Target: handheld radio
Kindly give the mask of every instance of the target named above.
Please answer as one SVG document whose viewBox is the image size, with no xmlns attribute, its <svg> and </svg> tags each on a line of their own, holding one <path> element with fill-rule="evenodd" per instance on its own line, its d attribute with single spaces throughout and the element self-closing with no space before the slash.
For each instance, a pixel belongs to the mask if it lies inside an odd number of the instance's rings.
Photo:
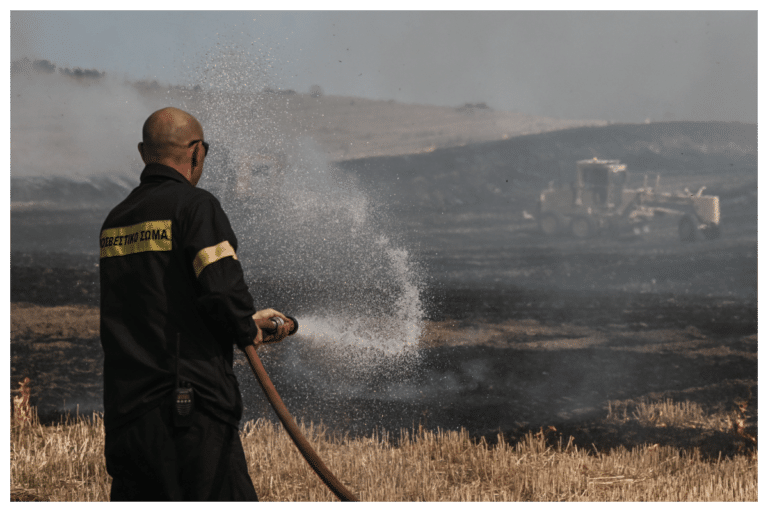
<svg viewBox="0 0 768 512">
<path fill-rule="evenodd" d="M 175 365 L 176 385 L 173 395 L 173 419 L 175 427 L 181 427 L 185 428 L 191 426 L 194 407 L 194 390 L 188 382 L 181 382 L 179 372 L 180 359 L 179 355 L 180 339 L 180 333 L 177 333 L 176 344 L 176 358 Z"/>
</svg>

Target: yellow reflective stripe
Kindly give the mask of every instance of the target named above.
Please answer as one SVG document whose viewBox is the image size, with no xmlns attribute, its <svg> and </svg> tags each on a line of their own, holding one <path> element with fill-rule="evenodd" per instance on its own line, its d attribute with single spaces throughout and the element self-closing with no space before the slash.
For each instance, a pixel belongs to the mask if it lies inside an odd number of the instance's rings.
<svg viewBox="0 0 768 512">
<path fill-rule="evenodd" d="M 204 268 L 208 265 L 227 257 L 232 257 L 236 260 L 238 259 L 235 251 L 228 241 L 225 240 L 217 245 L 205 248 L 199 251 L 193 262 L 193 267 L 196 277 L 198 277 Z"/>
<path fill-rule="evenodd" d="M 111 228 L 103 230 L 100 237 L 100 258 L 122 256 L 147 251 L 172 251 L 172 220 L 161 220 L 138 223 L 130 226 Z"/>
</svg>

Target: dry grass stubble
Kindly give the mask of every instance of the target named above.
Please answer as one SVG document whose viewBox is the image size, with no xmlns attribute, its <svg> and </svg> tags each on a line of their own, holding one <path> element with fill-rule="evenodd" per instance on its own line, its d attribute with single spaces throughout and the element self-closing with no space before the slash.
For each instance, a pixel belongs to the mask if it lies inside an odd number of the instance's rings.
<svg viewBox="0 0 768 512">
<path fill-rule="evenodd" d="M 702 457 L 698 451 L 656 445 L 614 449 L 600 454 L 563 440 L 551 429 L 528 434 L 513 446 L 499 436 L 495 444 L 472 440 L 466 431 L 401 431 L 398 437 L 385 434 L 353 439 L 330 435 L 322 426 L 301 425 L 305 435 L 337 477 L 363 501 L 757 501 L 757 451 L 711 461 Z M 52 426 L 43 426 L 33 417 L 32 422 L 15 422 L 11 434 L 11 501 L 108 501 L 110 481 L 103 460 L 103 423 L 99 414 Z M 262 420 L 246 423 L 241 434 L 252 479 L 261 501 L 331 501 L 335 499 L 305 462 L 281 426 Z M 639 421 L 656 423 L 659 410 L 681 422 L 728 428 L 728 418 L 705 418 L 694 405 L 668 403 L 639 405 L 629 415 Z M 620 421 L 627 416 L 626 408 L 622 414 L 612 411 L 608 421 Z"/>
</svg>

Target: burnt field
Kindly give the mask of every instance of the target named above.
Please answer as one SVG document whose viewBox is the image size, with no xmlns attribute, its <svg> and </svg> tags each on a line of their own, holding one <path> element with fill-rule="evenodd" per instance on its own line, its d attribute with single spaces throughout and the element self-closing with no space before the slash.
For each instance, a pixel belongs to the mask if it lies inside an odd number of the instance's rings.
<svg viewBox="0 0 768 512">
<path fill-rule="evenodd" d="M 418 359 L 371 373 L 353 371 L 343 357 L 336 361 L 302 333 L 282 344 L 261 349 L 264 362 L 288 407 L 298 418 L 323 423 L 340 431 L 363 434 L 377 427 L 391 431 L 421 425 L 428 428 L 467 429 L 474 435 L 493 435 L 500 430 L 514 436 L 550 424 L 580 440 L 607 445 L 658 442 L 722 451 L 734 450 L 736 440 L 694 429 L 619 430 L 602 422 L 609 403 L 673 400 L 694 402 L 713 414 L 732 411 L 736 401 L 750 399 L 750 423 L 757 424 L 757 358 L 756 245 L 728 238 L 727 230 L 722 239 L 662 252 L 644 249 L 642 239 L 601 251 L 590 248 L 578 256 L 558 257 L 551 249 L 475 248 L 465 259 L 480 261 L 460 271 L 455 254 L 425 261 L 433 276 L 423 293 L 429 300 Z M 16 253 L 12 265 L 11 385 L 30 375 L 33 383 L 33 399 L 45 419 L 54 420 L 62 411 L 101 409 L 101 354 L 98 337 L 98 272 L 95 259 L 70 255 Z M 273 415 L 241 356 L 236 366 L 249 418 Z M 251 283 L 265 296 L 271 295 L 269 282 Z M 274 306 L 296 312 L 301 323 L 302 308 L 279 303 Z M 304 295 L 307 306 L 314 300 Z"/>
<path fill-rule="evenodd" d="M 472 146 L 417 156 L 347 162 L 342 167 L 379 199 L 394 240 L 409 250 L 422 278 L 423 328 L 417 355 L 363 372 L 347 356 L 328 351 L 305 330 L 285 342 L 261 349 L 262 359 L 284 401 L 297 418 L 354 434 L 413 427 L 467 429 L 473 434 L 493 437 L 499 430 L 513 436 L 551 424 L 583 445 L 607 446 L 652 443 L 697 446 L 711 454 L 735 450 L 735 440 L 697 428 L 620 429 L 604 422 L 610 405 L 661 401 L 694 402 L 711 414 L 734 411 L 736 400 L 749 400 L 749 425 L 757 423 L 757 174 L 748 157 L 731 166 L 725 151 L 709 158 L 702 151 L 665 169 L 660 156 L 646 167 L 670 187 L 704 187 L 721 198 L 721 238 L 690 243 L 679 242 L 674 221 L 662 219 L 639 237 L 581 239 L 543 237 L 525 212 L 531 212 L 538 189 L 554 175 L 545 164 L 554 158 L 551 152 L 537 160 L 546 176 L 532 181 L 517 173 L 517 188 L 503 189 L 505 167 L 494 167 L 492 146 Z M 105 208 L 45 208 L 26 205 L 11 212 L 11 387 L 27 375 L 32 379 L 33 401 L 44 419 L 53 420 L 63 411 L 101 409 L 101 352 L 98 335 L 98 261 L 95 254 L 96 238 Z M 292 283 L 301 293 L 284 294 L 287 285 L 256 276 L 249 283 L 260 301 L 304 319 L 315 313 L 315 305 L 329 298 L 309 283 Z M 247 418 L 273 415 L 241 356 L 236 369 L 245 401 Z M 526 145 L 532 159 L 554 135 L 507 142 Z M 617 150 L 600 156 L 626 159 L 637 144 L 621 140 Z M 415 169 L 421 169 L 423 180 L 405 183 L 400 196 L 390 183 L 419 178 Z M 579 157 L 560 143 L 560 162 Z M 466 186 L 498 180 L 497 190 L 473 188 Z M 389 168 L 388 174 L 366 174 L 364 170 Z M 458 162 L 476 167 L 462 175 Z M 585 132 L 568 135 L 575 145 Z"/>
</svg>

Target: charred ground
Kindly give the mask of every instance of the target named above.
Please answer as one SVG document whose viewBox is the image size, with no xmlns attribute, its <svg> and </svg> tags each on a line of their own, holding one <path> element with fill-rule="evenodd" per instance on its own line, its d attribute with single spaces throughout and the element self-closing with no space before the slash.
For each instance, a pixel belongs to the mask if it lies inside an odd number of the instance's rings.
<svg viewBox="0 0 768 512">
<path fill-rule="evenodd" d="M 756 131 L 754 125 L 714 123 L 661 123 L 580 128 L 430 151 L 422 154 L 347 160 L 339 164 L 378 199 L 392 227 L 425 271 L 426 327 L 419 364 L 397 375 L 339 386 L 335 379 L 345 368 L 332 365 L 299 378 L 287 362 L 314 358 L 309 339 L 264 349 L 264 361 L 284 399 L 296 417 L 322 422 L 347 432 L 363 433 L 379 427 L 394 431 L 420 424 L 428 428 L 463 428 L 492 439 L 499 430 L 512 437 L 551 424 L 584 446 L 594 443 L 598 447 L 652 443 L 698 446 L 714 455 L 738 449 L 736 438 L 695 428 L 655 428 L 629 423 L 620 427 L 604 421 L 608 402 L 670 399 L 695 402 L 711 413 L 732 411 L 735 400 L 751 399 L 749 413 L 753 426 L 757 418 L 757 218 Z M 25 196 L 26 206 L 12 210 L 11 322 L 11 385 L 30 375 L 35 403 L 49 420 L 64 410 L 98 408 L 101 398 L 101 354 L 98 336 L 98 260 L 93 250 L 105 207 L 37 206 Z M 662 184 L 672 189 L 708 187 L 707 192 L 721 197 L 723 235 L 717 240 L 683 244 L 677 239 L 674 223 L 663 222 L 641 237 L 581 241 L 564 238 L 543 239 L 524 212 L 532 212 L 538 192 L 549 181 L 566 179 L 577 158 L 622 158 L 641 182 L 643 173 L 660 174 Z M 323 295 L 308 286 L 301 305 L 280 296 L 281 285 L 256 277 L 251 285 L 275 299 L 271 305 L 300 314 Z M 241 359 L 238 372 L 247 401 L 246 415 L 271 414 Z"/>
</svg>

